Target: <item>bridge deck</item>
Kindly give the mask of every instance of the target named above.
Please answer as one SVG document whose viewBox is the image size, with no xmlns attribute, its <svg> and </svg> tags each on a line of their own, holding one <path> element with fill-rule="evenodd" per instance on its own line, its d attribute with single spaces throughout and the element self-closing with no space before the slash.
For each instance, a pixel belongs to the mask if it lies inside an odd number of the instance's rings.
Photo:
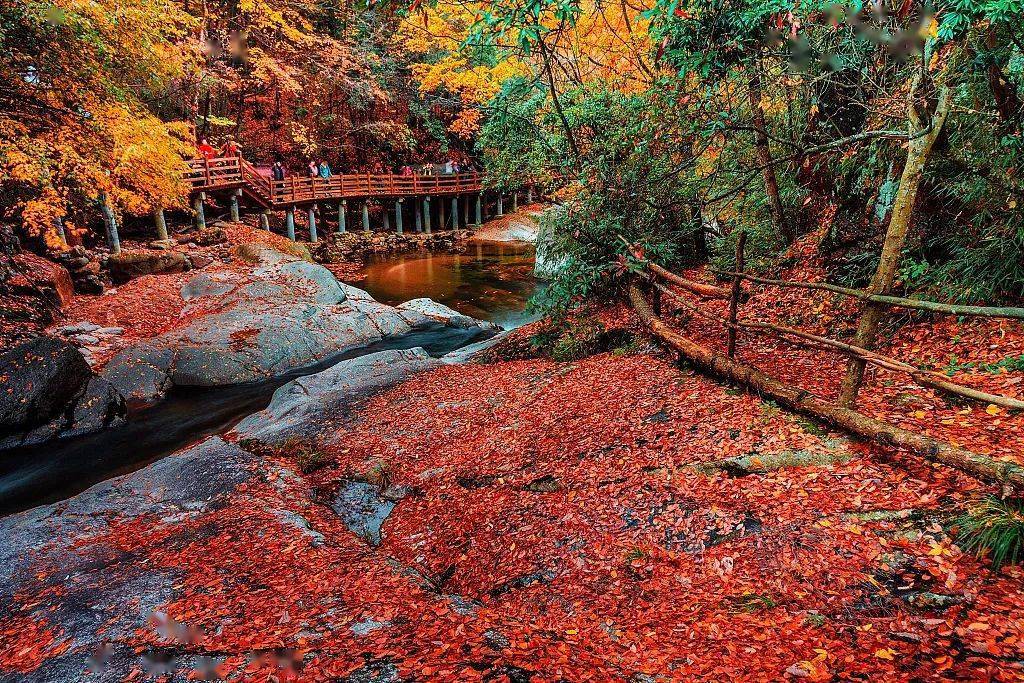
<svg viewBox="0 0 1024 683">
<path fill-rule="evenodd" d="M 375 197 L 399 198 L 413 196 L 451 195 L 480 192 L 483 188 L 481 174 L 476 172 L 434 175 L 352 174 L 335 175 L 328 178 L 292 176 L 279 181 L 266 178 L 241 157 L 218 157 L 209 159 L 194 159 L 189 162 L 190 170 L 185 177 L 195 192 L 242 188 L 265 205 L 272 207 L 282 207 L 325 200 L 356 199 Z"/>
</svg>

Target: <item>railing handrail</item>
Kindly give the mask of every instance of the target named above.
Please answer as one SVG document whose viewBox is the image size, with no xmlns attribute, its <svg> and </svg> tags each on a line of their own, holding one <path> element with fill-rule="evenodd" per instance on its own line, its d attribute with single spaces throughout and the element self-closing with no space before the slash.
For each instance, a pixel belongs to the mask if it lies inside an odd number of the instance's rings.
<svg viewBox="0 0 1024 683">
<path fill-rule="evenodd" d="M 445 193 L 482 191 L 482 174 L 476 170 L 450 174 L 415 175 L 362 173 L 333 175 L 327 178 L 290 174 L 283 180 L 269 179 L 262 175 L 253 164 L 238 156 L 193 159 L 188 161 L 191 170 L 186 177 L 197 191 L 209 188 L 248 184 L 264 199 L 274 204 L 303 202 L 324 199 L 354 198 L 375 196 L 426 195 L 434 192 Z"/>
</svg>

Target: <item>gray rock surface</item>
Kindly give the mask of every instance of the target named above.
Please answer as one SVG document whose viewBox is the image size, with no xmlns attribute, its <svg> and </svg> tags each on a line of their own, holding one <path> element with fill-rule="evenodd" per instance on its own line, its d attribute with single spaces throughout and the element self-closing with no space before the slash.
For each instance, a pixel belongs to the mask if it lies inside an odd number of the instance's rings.
<svg viewBox="0 0 1024 683">
<path fill-rule="evenodd" d="M 191 321 L 185 326 L 128 348 L 112 358 L 102 374 L 132 402 L 154 402 L 173 386 L 216 386 L 265 379 L 388 336 L 405 334 L 428 318 L 422 315 L 399 310 L 376 302 L 364 291 L 339 283 L 329 269 L 266 249 L 261 251 L 261 264 L 250 274 L 227 272 L 197 274 L 182 287 L 182 297 L 188 302 L 183 313 Z M 469 319 L 451 311 L 448 324 L 463 326 Z"/>
<path fill-rule="evenodd" d="M 179 578 L 176 571 L 148 567 L 133 554 L 121 552 L 108 544 L 96 544 L 88 541 L 110 529 L 110 523 L 152 514 L 172 527 L 165 542 L 183 544 L 195 540 L 173 530 L 178 520 L 214 509 L 240 484 L 256 475 L 249 465 L 253 455 L 214 436 L 190 448 L 160 460 L 140 470 L 97 485 L 68 500 L 0 518 L 0 586 L 0 615 L 16 602 L 16 593 L 27 590 L 45 590 L 50 586 L 61 586 L 60 598 L 52 602 L 53 609 L 41 607 L 47 621 L 61 625 L 62 637 L 70 640 L 67 653 L 48 659 L 35 671 L 18 675 L 16 680 L 53 683 L 82 680 L 121 680 L 140 663 L 138 656 L 115 649 L 101 674 L 86 674 L 89 659 L 102 641 L 115 642 L 133 635 L 137 629 L 152 627 L 149 619 L 160 616 L 159 607 L 174 599 Z M 60 572 L 43 572 L 46 578 L 38 579 L 31 566 L 60 566 Z"/>
<path fill-rule="evenodd" d="M 498 330 L 498 326 L 490 322 L 478 320 L 460 313 L 456 310 L 427 298 L 420 298 L 408 301 L 398 306 L 397 310 L 408 315 L 414 315 L 418 314 L 451 327 L 465 328 L 478 327 L 482 329 Z"/>
<path fill-rule="evenodd" d="M 311 436 L 317 430 L 324 416 L 336 413 L 355 400 L 396 384 L 413 374 L 437 367 L 442 363 L 430 357 L 422 348 L 406 350 L 388 350 L 340 362 L 324 371 L 293 380 L 277 389 L 267 408 L 244 419 L 234 428 L 239 440 L 252 439 L 271 446 L 279 446 L 290 438 Z"/>
</svg>

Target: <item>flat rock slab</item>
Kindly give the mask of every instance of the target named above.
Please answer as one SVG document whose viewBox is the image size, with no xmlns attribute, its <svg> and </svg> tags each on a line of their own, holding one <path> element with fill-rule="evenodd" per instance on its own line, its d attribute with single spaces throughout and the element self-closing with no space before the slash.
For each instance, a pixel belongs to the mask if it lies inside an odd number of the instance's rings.
<svg viewBox="0 0 1024 683">
<path fill-rule="evenodd" d="M 267 408 L 242 420 L 233 430 L 240 440 L 253 439 L 268 446 L 279 446 L 289 439 L 310 436 L 317 431 L 325 416 L 334 415 L 358 398 L 364 397 L 397 383 L 412 375 L 441 365 L 441 361 L 431 358 L 421 347 L 407 350 L 387 350 L 340 362 L 318 373 L 294 379 L 276 390 Z"/>
</svg>

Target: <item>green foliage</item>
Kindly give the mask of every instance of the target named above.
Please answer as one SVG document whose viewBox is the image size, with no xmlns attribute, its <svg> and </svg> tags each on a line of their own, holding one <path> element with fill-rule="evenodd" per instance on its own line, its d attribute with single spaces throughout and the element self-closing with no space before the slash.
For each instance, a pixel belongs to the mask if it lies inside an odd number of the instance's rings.
<svg viewBox="0 0 1024 683">
<path fill-rule="evenodd" d="M 956 525 L 959 529 L 960 545 L 967 552 L 975 552 L 979 557 L 988 553 L 993 567 L 997 569 L 1008 564 L 1016 564 L 1021 557 L 1024 546 L 1024 501 L 1017 499 L 1000 499 L 994 496 L 987 496 L 957 519 Z"/>
</svg>

